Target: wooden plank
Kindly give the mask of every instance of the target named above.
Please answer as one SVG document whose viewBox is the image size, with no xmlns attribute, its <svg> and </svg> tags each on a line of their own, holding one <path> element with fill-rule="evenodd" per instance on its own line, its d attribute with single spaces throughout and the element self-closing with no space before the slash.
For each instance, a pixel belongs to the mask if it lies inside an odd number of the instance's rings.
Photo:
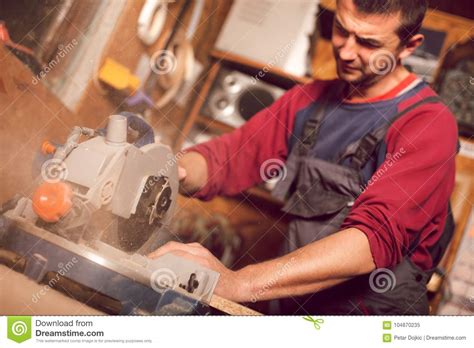
<svg viewBox="0 0 474 348">
<path fill-rule="evenodd" d="M 258 316 L 262 315 L 262 314 L 249 308 L 232 301 L 228 300 L 214 294 L 211 299 L 210 306 L 230 315 L 239 316 Z"/>
</svg>

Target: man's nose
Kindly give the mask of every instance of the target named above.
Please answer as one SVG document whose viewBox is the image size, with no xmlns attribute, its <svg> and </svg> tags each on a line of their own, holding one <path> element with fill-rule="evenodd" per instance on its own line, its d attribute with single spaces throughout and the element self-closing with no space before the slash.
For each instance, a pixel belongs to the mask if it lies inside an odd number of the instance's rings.
<svg viewBox="0 0 474 348">
<path fill-rule="evenodd" d="M 351 61 L 355 60 L 357 55 L 356 48 L 356 43 L 354 38 L 353 37 L 349 37 L 344 43 L 339 50 L 339 56 L 342 60 L 347 61 Z"/>
</svg>

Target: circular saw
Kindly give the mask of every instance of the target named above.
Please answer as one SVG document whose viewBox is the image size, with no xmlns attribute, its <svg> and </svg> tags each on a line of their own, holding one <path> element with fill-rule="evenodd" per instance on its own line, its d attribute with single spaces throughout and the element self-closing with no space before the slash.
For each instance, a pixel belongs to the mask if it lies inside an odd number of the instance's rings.
<svg viewBox="0 0 474 348">
<path fill-rule="evenodd" d="M 154 142 L 154 135 L 151 141 L 140 147 L 127 141 L 130 124 L 137 124 L 137 119 L 130 123 L 130 115 L 111 115 L 105 133 L 82 127 L 74 127 L 65 144 L 59 147 L 46 143 L 42 149 L 51 154 L 52 158 L 43 163 L 41 172 L 43 181 L 32 196 L 32 207 L 39 219 L 38 225 L 75 242 L 100 240 L 126 252 L 136 252 L 144 254 L 156 248 L 160 230 L 169 225 L 171 215 L 174 209 L 178 187 L 177 158 L 166 145 Z M 145 132 L 150 139 L 150 127 Z M 87 140 L 80 142 L 80 137 L 87 137 Z"/>
</svg>

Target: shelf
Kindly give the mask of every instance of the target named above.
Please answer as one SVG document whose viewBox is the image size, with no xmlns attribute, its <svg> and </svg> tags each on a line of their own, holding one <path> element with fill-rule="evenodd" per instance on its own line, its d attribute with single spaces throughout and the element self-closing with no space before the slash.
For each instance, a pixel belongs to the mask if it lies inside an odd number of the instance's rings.
<svg viewBox="0 0 474 348">
<path fill-rule="evenodd" d="M 275 85 L 284 89 L 289 89 L 296 85 L 309 83 L 313 80 L 308 77 L 295 75 L 288 73 L 281 69 L 274 67 L 270 67 L 269 64 L 252 60 L 229 52 L 215 50 L 211 52 L 211 56 L 223 65 L 227 66 L 256 77 L 265 82 Z"/>
<path fill-rule="evenodd" d="M 236 129 L 236 128 L 213 118 L 199 114 L 196 119 L 196 122 L 205 127 L 209 129 L 214 130 L 220 133 L 226 133 L 231 132 Z"/>
</svg>

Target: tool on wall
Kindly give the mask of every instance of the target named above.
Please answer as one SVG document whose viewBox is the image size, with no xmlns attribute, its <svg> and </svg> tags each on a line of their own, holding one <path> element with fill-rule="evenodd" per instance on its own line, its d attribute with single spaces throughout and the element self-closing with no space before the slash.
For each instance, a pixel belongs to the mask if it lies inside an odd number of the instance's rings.
<svg viewBox="0 0 474 348">
<path fill-rule="evenodd" d="M 186 31 L 182 26 L 182 21 L 192 1 L 187 0 L 180 9 L 175 25 L 167 38 L 163 49 L 156 51 L 151 57 L 150 62 L 153 73 L 146 85 L 145 95 L 151 95 L 156 83 L 165 91 L 155 102 L 155 108 L 162 108 L 175 98 L 184 82 L 190 80 L 192 77 L 194 65 L 194 54 L 191 42 L 202 14 L 204 4 L 203 0 L 194 1 L 194 6 L 189 25 Z"/>
<path fill-rule="evenodd" d="M 99 71 L 98 78 L 99 81 L 116 90 L 128 94 L 135 94 L 138 90 L 140 83 L 139 78 L 131 73 L 129 69 L 111 58 L 107 58 Z"/>
<path fill-rule="evenodd" d="M 126 93 L 127 97 L 126 102 L 128 106 L 134 107 L 140 104 L 155 109 L 161 109 L 175 98 L 185 82 L 189 81 L 193 78 L 194 60 L 194 54 L 191 41 L 198 27 L 204 5 L 204 0 L 195 1 L 189 24 L 186 30 L 182 26 L 183 19 L 192 2 L 188 0 L 184 2 L 176 18 L 176 23 L 171 31 L 164 31 L 164 25 L 168 8 L 169 0 L 147 0 L 143 7 L 138 20 L 137 35 L 145 45 L 153 45 L 160 35 L 166 35 L 164 47 L 153 53 L 148 62 L 148 71 L 144 71 L 141 58 L 138 68 L 144 81 L 140 81 L 138 77 L 131 73 L 127 67 L 123 66 L 111 58 L 107 58 L 97 74 L 97 80 L 116 90 Z M 162 92 L 158 98 L 154 98 L 156 86 L 159 86 Z M 101 84 L 97 84 L 98 89 L 102 90 Z"/>
<path fill-rule="evenodd" d="M 175 2 L 172 0 L 147 0 L 143 6 L 138 19 L 137 28 L 137 36 L 148 46 L 153 45 L 161 34 L 163 30 L 167 15 L 168 9 L 168 3 Z M 201 17 L 204 6 L 204 0 L 194 0 L 194 7 L 188 27 L 186 31 L 186 38 L 188 41 L 192 39 L 199 25 L 199 20 Z M 183 5 L 182 12 L 178 15 L 177 20 L 179 26 L 182 18 L 190 3 L 189 1 Z"/>
<path fill-rule="evenodd" d="M 152 70 L 155 74 L 157 84 L 165 91 L 155 102 L 155 106 L 158 110 L 163 107 L 171 101 L 177 94 L 184 81 L 190 78 L 194 63 L 194 53 L 191 45 L 184 37 L 184 31 L 178 31 L 166 49 L 158 51 L 151 57 Z"/>
<path fill-rule="evenodd" d="M 166 20 L 167 10 L 167 5 L 170 0 L 146 0 L 141 11 L 138 19 L 137 30 L 137 34 L 141 41 L 147 45 L 151 45 L 156 42 L 161 33 L 164 26 Z"/>
</svg>

